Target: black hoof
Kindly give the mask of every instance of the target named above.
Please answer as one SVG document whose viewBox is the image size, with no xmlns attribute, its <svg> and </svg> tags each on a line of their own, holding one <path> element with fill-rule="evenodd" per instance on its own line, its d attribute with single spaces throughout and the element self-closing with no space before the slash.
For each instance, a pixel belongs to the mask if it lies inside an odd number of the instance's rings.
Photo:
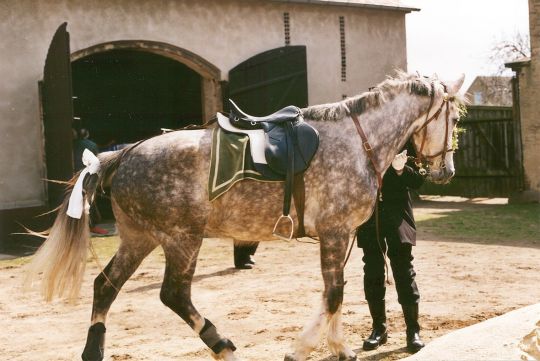
<svg viewBox="0 0 540 361">
<path fill-rule="evenodd" d="M 286 354 L 284 358 L 284 361 L 296 361 L 296 357 L 295 359 L 294 355 L 288 354 Z"/>
<path fill-rule="evenodd" d="M 233 351 L 233 352 L 237 350 L 234 344 L 229 339 L 225 338 L 224 338 L 220 340 L 211 348 L 215 354 L 219 354 L 222 351 L 227 348 Z"/>
<path fill-rule="evenodd" d="M 93 325 L 89 328 L 87 340 L 85 347 L 81 356 L 83 361 L 102 361 L 104 357 L 104 344 L 106 328 L 102 322 Z"/>
<path fill-rule="evenodd" d="M 340 353 L 338 359 L 340 361 L 355 361 L 357 360 L 357 356 L 356 355 L 352 356 L 348 356 L 342 353 Z"/>
</svg>

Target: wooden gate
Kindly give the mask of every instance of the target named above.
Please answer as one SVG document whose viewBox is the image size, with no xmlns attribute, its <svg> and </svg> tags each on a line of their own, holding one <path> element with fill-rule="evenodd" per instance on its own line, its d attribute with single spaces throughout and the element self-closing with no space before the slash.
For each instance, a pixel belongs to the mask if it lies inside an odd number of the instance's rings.
<svg viewBox="0 0 540 361">
<path fill-rule="evenodd" d="M 514 119 L 511 107 L 481 106 L 469 106 L 466 118 L 461 121 L 459 126 L 466 130 L 459 136 L 459 147 L 454 156 L 456 175 L 449 185 L 425 184 L 419 193 L 426 194 L 451 195 L 469 197 L 507 197 L 512 193 L 521 189 L 522 179 L 522 169 L 520 139 L 519 129 Z"/>
<path fill-rule="evenodd" d="M 70 42 L 69 34 L 66 29 L 68 23 L 63 23 L 56 31 L 50 45 L 45 62 L 43 80 L 40 85 L 42 100 L 43 122 L 44 126 L 47 179 L 54 180 L 69 180 L 73 174 L 73 164 L 72 145 L 73 139 L 72 130 L 73 114 L 72 91 L 72 78 L 70 58 Z M 65 186 L 48 182 L 48 197 L 49 207 L 54 208 L 61 203 L 61 199 L 63 199 Z"/>
<path fill-rule="evenodd" d="M 261 53 L 250 58 L 229 71 L 228 96 L 245 111 L 254 115 L 267 115 L 288 105 L 295 105 L 299 107 L 304 107 L 308 105 L 306 46 L 286 46 Z M 228 111 L 228 101 L 224 98 L 224 109 Z M 223 95 L 227 97 L 227 91 Z"/>
</svg>

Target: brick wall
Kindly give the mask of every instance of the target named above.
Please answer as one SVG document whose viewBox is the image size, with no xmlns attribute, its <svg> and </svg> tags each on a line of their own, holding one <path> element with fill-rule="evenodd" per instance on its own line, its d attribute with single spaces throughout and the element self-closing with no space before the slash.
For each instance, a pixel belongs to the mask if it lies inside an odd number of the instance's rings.
<svg viewBox="0 0 540 361">
<path fill-rule="evenodd" d="M 523 158 L 525 189 L 536 193 L 540 193 L 540 0 L 529 0 L 530 27 L 531 49 L 531 59 L 530 66 L 524 67 L 520 75 L 520 95 L 521 121 L 523 152 Z"/>
</svg>

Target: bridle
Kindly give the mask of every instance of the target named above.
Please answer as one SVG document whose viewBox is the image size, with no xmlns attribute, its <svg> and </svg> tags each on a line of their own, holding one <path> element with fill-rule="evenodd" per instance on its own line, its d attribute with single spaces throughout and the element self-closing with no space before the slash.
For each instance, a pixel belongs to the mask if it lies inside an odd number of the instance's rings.
<svg viewBox="0 0 540 361">
<path fill-rule="evenodd" d="M 429 118 L 429 114 L 433 106 L 435 95 L 435 83 L 431 82 L 430 104 L 426 113 L 426 119 L 424 123 L 414 134 L 419 134 L 423 129 L 423 137 L 419 151 L 413 141 L 416 153 L 416 157 L 411 157 L 419 169 L 419 174 L 424 175 L 429 174 L 429 166 L 433 164 L 433 158 L 442 157 L 441 164 L 441 168 L 446 168 L 445 159 L 446 153 L 454 151 L 447 147 L 449 128 L 449 116 L 450 112 L 449 103 L 455 100 L 455 96 L 449 96 L 447 92 L 447 86 L 442 82 L 444 90 L 443 102 L 435 113 Z M 445 136 L 441 152 L 431 155 L 424 155 L 423 151 L 427 137 L 427 125 L 437 118 L 445 107 Z M 357 115 L 351 112 L 345 104 L 343 103 L 347 113 L 352 119 L 359 135 L 362 140 L 362 145 L 368 156 L 372 164 L 377 178 L 378 186 L 379 192 L 382 187 L 382 172 L 377 167 L 373 150 L 363 130 Z"/>
<path fill-rule="evenodd" d="M 447 86 L 443 83 L 442 83 L 444 90 L 443 102 L 436 112 L 430 117 L 429 116 L 434 101 L 435 87 L 433 81 L 431 84 L 431 96 L 430 103 L 426 115 L 426 119 L 424 123 L 414 134 L 418 134 L 423 131 L 420 149 L 417 149 L 415 142 L 412 142 L 416 151 L 416 157 L 411 157 L 415 162 L 416 166 L 419 168 L 419 172 L 421 175 L 425 175 L 429 173 L 429 168 L 433 163 L 433 158 L 441 157 L 441 164 L 440 168 L 446 168 L 445 160 L 447 152 L 452 152 L 453 148 L 447 148 L 449 128 L 449 113 L 450 115 L 449 103 L 455 100 L 455 96 L 449 96 L 447 92 Z M 433 120 L 438 118 L 443 109 L 445 107 L 445 135 L 441 151 L 432 155 L 427 155 L 423 154 L 423 151 L 427 137 L 427 125 Z"/>
</svg>

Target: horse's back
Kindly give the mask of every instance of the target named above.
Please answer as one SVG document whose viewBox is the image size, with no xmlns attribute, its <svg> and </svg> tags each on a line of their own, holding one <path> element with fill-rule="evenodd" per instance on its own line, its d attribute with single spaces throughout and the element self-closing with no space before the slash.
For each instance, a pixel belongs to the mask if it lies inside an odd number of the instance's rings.
<svg viewBox="0 0 540 361">
<path fill-rule="evenodd" d="M 211 147 L 211 130 L 201 130 L 178 131 L 155 137 L 141 143 L 125 154 L 112 180 L 111 193 L 117 206 L 133 220 L 137 220 L 160 227 L 173 227 L 178 224 L 197 221 L 200 217 L 205 218 L 208 208 L 206 184 L 208 175 Z"/>
</svg>

